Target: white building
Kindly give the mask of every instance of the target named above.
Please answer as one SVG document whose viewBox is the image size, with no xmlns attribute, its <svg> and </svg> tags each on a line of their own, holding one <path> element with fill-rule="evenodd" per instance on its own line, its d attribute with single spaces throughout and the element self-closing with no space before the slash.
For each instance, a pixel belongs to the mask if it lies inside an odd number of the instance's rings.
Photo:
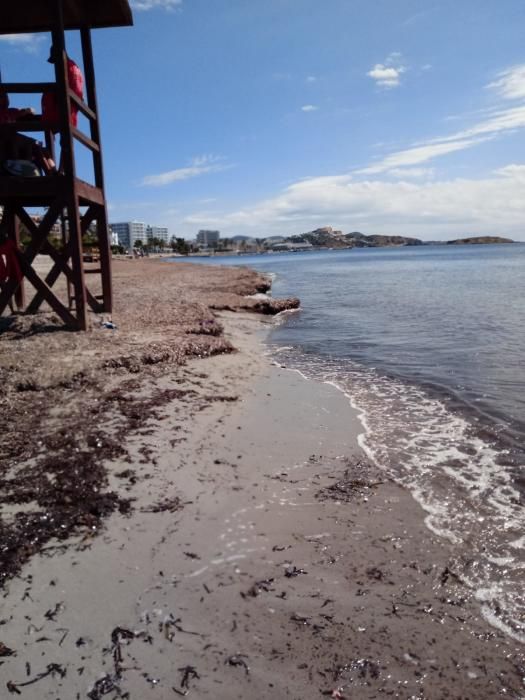
<svg viewBox="0 0 525 700">
<path fill-rule="evenodd" d="M 110 245 L 113 246 L 120 246 L 118 233 L 114 231 L 113 231 L 110 226 L 109 232 L 110 238 Z"/>
<path fill-rule="evenodd" d="M 150 226 L 148 224 L 146 232 L 147 237 L 148 241 L 154 238 L 160 239 L 167 246 L 169 241 L 168 240 L 168 227 Z"/>
<path fill-rule="evenodd" d="M 140 240 L 144 244 L 153 238 L 161 239 L 167 246 L 169 237 L 168 228 L 166 227 L 153 226 L 140 221 L 130 221 L 126 222 L 119 222 L 111 223 L 110 226 L 114 233 L 117 234 L 120 245 L 130 250 L 134 249 L 136 241 Z"/>
<path fill-rule="evenodd" d="M 205 247 L 216 247 L 219 241 L 220 237 L 220 232 L 216 230 L 200 230 L 197 235 L 197 244 L 201 245 Z"/>
</svg>

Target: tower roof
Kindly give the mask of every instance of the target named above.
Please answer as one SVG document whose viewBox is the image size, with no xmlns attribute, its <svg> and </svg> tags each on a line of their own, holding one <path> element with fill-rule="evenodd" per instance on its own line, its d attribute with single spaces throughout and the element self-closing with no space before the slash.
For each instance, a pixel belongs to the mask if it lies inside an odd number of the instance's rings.
<svg viewBox="0 0 525 700">
<path fill-rule="evenodd" d="M 133 17 L 128 0 L 62 0 L 63 4 L 64 24 L 65 29 L 98 28 L 129 26 L 133 25 Z M 30 33 L 52 31 L 54 23 L 54 13 L 55 2 L 51 0 L 0 0 L 0 34 Z"/>
</svg>

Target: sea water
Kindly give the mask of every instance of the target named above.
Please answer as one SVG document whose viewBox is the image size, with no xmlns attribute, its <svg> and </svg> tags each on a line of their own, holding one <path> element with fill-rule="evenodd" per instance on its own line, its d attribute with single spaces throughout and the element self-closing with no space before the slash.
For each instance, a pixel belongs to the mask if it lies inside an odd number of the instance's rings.
<svg viewBox="0 0 525 700">
<path fill-rule="evenodd" d="M 274 275 L 273 295 L 300 297 L 301 311 L 281 315 L 268 343 L 278 363 L 301 371 L 305 376 L 332 384 L 345 393 L 359 413 L 363 427 L 359 442 L 371 460 L 408 488 L 421 505 L 428 528 L 452 544 L 452 569 L 479 599 L 484 617 L 513 637 L 525 643 L 525 245 L 432 246 L 332 251 L 199 259 L 209 264 L 245 264 Z"/>
</svg>

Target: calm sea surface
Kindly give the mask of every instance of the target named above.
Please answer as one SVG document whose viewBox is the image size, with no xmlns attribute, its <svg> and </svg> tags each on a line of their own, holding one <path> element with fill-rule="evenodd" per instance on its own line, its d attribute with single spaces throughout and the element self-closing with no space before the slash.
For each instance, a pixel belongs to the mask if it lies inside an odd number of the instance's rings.
<svg viewBox="0 0 525 700">
<path fill-rule="evenodd" d="M 369 457 L 410 489 L 426 513 L 426 526 L 454 544 L 455 560 L 452 567 L 479 600 L 487 620 L 525 643 L 525 244 L 508 245 L 447 246 L 337 251 L 196 259 L 204 264 L 244 264 L 275 275 L 272 293 L 276 296 L 300 296 L 302 310 L 281 315 L 268 342 L 277 362 L 301 371 L 306 377 L 332 383 L 347 394 L 359 412 L 364 429 L 359 441 Z"/>
</svg>

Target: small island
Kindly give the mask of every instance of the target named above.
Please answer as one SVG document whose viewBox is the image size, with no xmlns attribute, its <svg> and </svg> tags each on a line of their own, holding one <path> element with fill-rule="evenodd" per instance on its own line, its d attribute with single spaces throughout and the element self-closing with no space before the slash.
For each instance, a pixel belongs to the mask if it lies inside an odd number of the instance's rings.
<svg viewBox="0 0 525 700">
<path fill-rule="evenodd" d="M 496 236 L 482 236 L 478 237 L 470 237 L 466 238 L 447 241 L 447 245 L 454 245 L 477 244 L 493 244 L 514 243 L 514 241 L 510 239 Z"/>
</svg>

